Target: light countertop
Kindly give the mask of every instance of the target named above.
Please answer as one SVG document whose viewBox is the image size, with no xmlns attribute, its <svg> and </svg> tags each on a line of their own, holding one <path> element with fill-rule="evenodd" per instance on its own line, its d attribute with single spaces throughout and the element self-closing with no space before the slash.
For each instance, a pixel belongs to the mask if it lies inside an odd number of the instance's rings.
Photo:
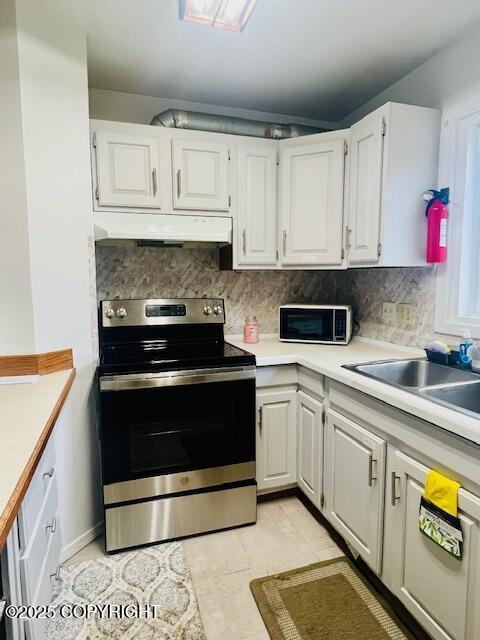
<svg viewBox="0 0 480 640">
<path fill-rule="evenodd" d="M 318 345 L 280 342 L 277 336 L 265 335 L 260 337 L 259 343 L 251 345 L 244 344 L 240 336 L 226 336 L 227 341 L 254 354 L 258 367 L 275 365 L 296 364 L 303 366 L 356 389 L 388 404 L 480 445 L 480 420 L 434 403 L 429 400 L 341 367 L 345 364 L 355 364 L 379 360 L 414 358 L 426 356 L 423 350 L 354 336 L 349 345 Z"/>
<path fill-rule="evenodd" d="M 3 545 L 12 523 L 17 513 L 39 460 L 47 442 L 61 408 L 75 377 L 75 369 L 66 370 L 40 376 L 31 383 L 0 385 L 0 550 Z"/>
</svg>

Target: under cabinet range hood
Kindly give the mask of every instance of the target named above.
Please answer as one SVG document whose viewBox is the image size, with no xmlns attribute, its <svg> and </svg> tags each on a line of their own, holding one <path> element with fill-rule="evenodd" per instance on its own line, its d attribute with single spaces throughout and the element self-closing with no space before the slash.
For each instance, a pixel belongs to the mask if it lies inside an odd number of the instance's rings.
<svg viewBox="0 0 480 640">
<path fill-rule="evenodd" d="M 232 243 L 232 219 L 228 217 L 202 216 L 192 215 L 120 213 L 94 213 L 94 227 L 95 241 L 104 244 L 133 243 L 145 246 L 181 246 L 185 245 L 212 246 L 224 246 Z"/>
</svg>

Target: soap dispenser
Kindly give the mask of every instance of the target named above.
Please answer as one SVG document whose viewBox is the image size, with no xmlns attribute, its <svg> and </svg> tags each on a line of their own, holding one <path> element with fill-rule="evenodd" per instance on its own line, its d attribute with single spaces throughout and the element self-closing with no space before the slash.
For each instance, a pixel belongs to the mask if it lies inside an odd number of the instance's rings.
<svg viewBox="0 0 480 640">
<path fill-rule="evenodd" d="M 472 348 L 472 362 L 471 367 L 473 372 L 480 373 L 480 345 L 479 343 L 475 343 Z"/>
<path fill-rule="evenodd" d="M 472 364 L 472 355 L 473 341 L 469 330 L 465 330 L 462 339 L 459 344 L 459 352 L 458 359 L 459 365 L 461 369 L 470 369 Z"/>
</svg>

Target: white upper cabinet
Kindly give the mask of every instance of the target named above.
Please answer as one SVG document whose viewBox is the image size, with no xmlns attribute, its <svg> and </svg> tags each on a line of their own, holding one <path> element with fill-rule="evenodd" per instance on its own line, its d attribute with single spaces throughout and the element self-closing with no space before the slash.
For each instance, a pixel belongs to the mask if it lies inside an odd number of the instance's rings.
<svg viewBox="0 0 480 640">
<path fill-rule="evenodd" d="M 236 236 L 236 264 L 240 267 L 247 265 L 262 268 L 274 268 L 277 262 L 276 209 L 277 141 L 252 141 L 252 143 L 240 143 L 237 148 L 237 213 Z"/>
<path fill-rule="evenodd" d="M 351 128 L 350 147 L 350 166 L 351 170 L 349 227 L 347 231 L 347 243 L 349 247 L 349 264 L 362 263 L 374 263 L 378 261 L 380 245 L 381 188 L 382 184 L 383 150 L 385 119 L 380 114 L 364 119 Z"/>
<path fill-rule="evenodd" d="M 455 558 L 419 531 L 419 509 L 429 468 L 394 448 L 389 448 L 387 469 L 388 483 L 385 534 L 388 551 L 385 555 L 385 562 L 392 577 L 392 587 L 395 594 L 435 640 L 477 640 L 480 636 L 480 609 L 478 605 L 480 598 L 480 498 L 461 488 L 458 497 L 459 516 L 464 539 L 462 560 Z"/>
<path fill-rule="evenodd" d="M 185 139 L 172 140 L 173 184 L 173 205 L 175 209 L 218 211 L 229 211 L 231 204 L 231 197 L 229 191 L 229 149 L 227 143 L 221 142 L 217 143 L 202 139 Z"/>
<path fill-rule="evenodd" d="M 345 150 L 345 137 L 340 131 L 333 134 L 319 134 L 296 140 L 280 141 L 280 261 L 282 266 L 290 266 L 300 268 L 310 268 L 342 266 L 342 246 Z"/>
<path fill-rule="evenodd" d="M 356 267 L 389 266 L 425 266 L 426 230 L 425 206 L 422 197 L 423 192 L 437 187 L 439 133 L 440 129 L 440 110 L 393 103 L 387 103 L 351 127 L 349 158 L 350 168 L 346 245 L 348 266 Z"/>
<path fill-rule="evenodd" d="M 326 436 L 326 516 L 343 536 L 359 553 L 375 572 L 380 573 L 382 553 L 385 461 L 386 443 L 376 435 L 329 408 L 327 417 Z"/>
<path fill-rule="evenodd" d="M 349 267 L 392 267 L 425 266 L 426 222 L 422 193 L 437 186 L 440 114 L 438 110 L 387 102 L 347 130 L 334 131 L 278 141 L 199 131 L 186 131 L 152 126 L 92 120 L 94 206 L 96 210 L 141 212 L 156 209 L 164 213 L 212 214 L 232 217 L 234 233 L 230 266 L 239 269 L 341 269 Z"/>
<path fill-rule="evenodd" d="M 97 183 L 95 196 L 99 206 L 138 208 L 160 208 L 160 199 L 159 178 L 160 174 L 159 147 L 159 139 L 155 136 L 142 135 L 134 132 L 100 129 L 94 131 L 93 142 L 95 148 Z"/>
</svg>

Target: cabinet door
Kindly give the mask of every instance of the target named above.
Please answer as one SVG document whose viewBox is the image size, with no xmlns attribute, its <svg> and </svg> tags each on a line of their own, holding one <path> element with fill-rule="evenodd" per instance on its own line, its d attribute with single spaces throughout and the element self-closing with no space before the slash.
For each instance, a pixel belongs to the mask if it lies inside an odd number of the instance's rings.
<svg viewBox="0 0 480 640">
<path fill-rule="evenodd" d="M 298 453 L 297 468 L 297 481 L 299 486 L 305 494 L 316 506 L 320 508 L 320 500 L 323 465 L 323 427 L 322 420 L 324 408 L 322 403 L 301 391 L 297 392 L 297 449 Z"/>
<path fill-rule="evenodd" d="M 200 140 L 173 140 L 172 144 L 173 166 L 173 201 L 175 209 L 214 210 L 229 211 L 230 205 L 228 171 L 228 146 L 224 143 L 213 143 Z"/>
<path fill-rule="evenodd" d="M 0 574 L 0 601 L 4 601 L 7 604 L 19 607 L 30 604 L 22 595 L 22 587 L 20 574 L 19 561 L 20 551 L 17 521 L 15 520 L 12 525 L 5 544 L 3 548 L 0 552 L 1 569 Z M 8 640 L 25 640 L 25 620 L 20 617 L 6 618 L 4 615 L 2 623 L 0 623 L 0 638 L 4 640 L 5 636 L 3 632 Z"/>
<path fill-rule="evenodd" d="M 275 392 L 258 392 L 257 397 L 257 481 L 259 490 L 279 487 L 296 482 L 296 391 L 279 391 Z"/>
<path fill-rule="evenodd" d="M 160 208 L 160 197 L 158 180 L 159 174 L 159 148 L 158 139 L 153 136 L 132 135 L 115 131 L 95 131 L 96 166 L 97 172 L 97 197 L 99 206 Z"/>
<path fill-rule="evenodd" d="M 342 259 L 343 199 L 345 154 L 343 139 L 329 142 L 319 142 L 308 145 L 303 143 L 296 146 L 281 147 L 280 164 L 281 258 L 282 265 L 303 266 L 341 265 Z"/>
<path fill-rule="evenodd" d="M 334 411 L 329 409 L 327 417 L 325 462 L 326 468 L 326 516 L 347 541 L 354 547 L 375 572 L 379 573 L 381 569 L 381 561 L 383 522 L 385 455 L 386 444 L 384 440 Z"/>
<path fill-rule="evenodd" d="M 348 264 L 364 264 L 375 263 L 379 261 L 382 200 L 383 147 L 384 135 L 384 117 L 375 113 L 375 117 L 368 117 L 352 126 L 350 141 L 350 180 L 349 219 L 347 231 Z"/>
<path fill-rule="evenodd" d="M 276 260 L 276 142 L 272 146 L 249 144 L 241 144 L 238 148 L 238 187 L 237 240 L 237 264 L 242 265 L 253 265 L 276 266 Z"/>
<path fill-rule="evenodd" d="M 391 572 L 394 593 L 419 621 L 433 638 L 440 640 L 477 640 L 480 636 L 480 608 L 478 604 L 480 596 L 480 499 L 462 488 L 459 492 L 459 513 L 464 539 L 464 554 L 461 560 L 456 559 L 420 532 L 418 523 L 420 503 L 429 469 L 415 460 L 395 449 L 389 449 L 387 468 L 389 478 L 386 505 L 386 545 L 388 541 L 389 554 L 384 562 L 392 562 Z"/>
</svg>

